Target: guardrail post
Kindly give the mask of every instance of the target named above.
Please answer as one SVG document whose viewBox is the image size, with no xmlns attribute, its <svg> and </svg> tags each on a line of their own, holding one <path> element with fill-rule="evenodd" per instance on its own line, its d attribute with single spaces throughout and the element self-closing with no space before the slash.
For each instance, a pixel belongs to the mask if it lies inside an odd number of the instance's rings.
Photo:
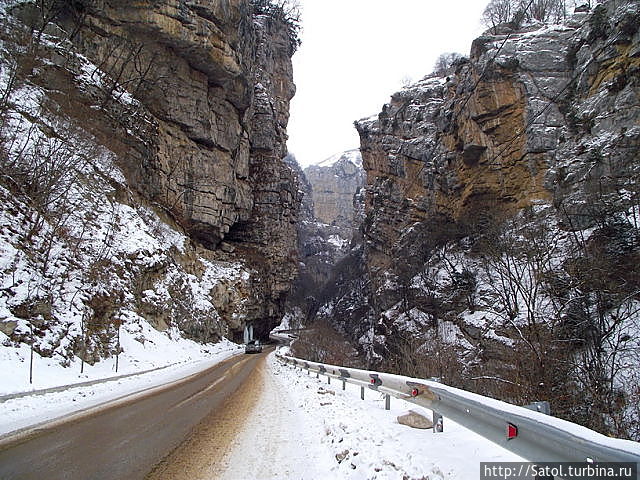
<svg viewBox="0 0 640 480">
<path fill-rule="evenodd" d="M 435 433 L 439 433 L 443 432 L 443 419 L 442 415 L 435 411 L 432 411 L 433 431 Z M 441 378 L 437 377 L 433 377 L 428 380 L 430 380 L 441 384 Z"/>
<path fill-rule="evenodd" d="M 365 394 L 365 387 L 363 386 L 361 386 L 361 400 L 364 400 Z"/>
<path fill-rule="evenodd" d="M 340 369 L 340 378 L 342 381 L 342 390 L 346 390 L 346 386 L 347 378 L 349 378 L 351 376 L 347 370 L 345 369 Z"/>
<path fill-rule="evenodd" d="M 439 433 L 443 432 L 443 416 L 438 413 L 434 411 L 433 412 L 433 432 L 435 433 Z"/>
<path fill-rule="evenodd" d="M 330 384 L 331 382 L 331 378 L 328 374 L 327 376 L 327 383 Z"/>
<path fill-rule="evenodd" d="M 385 410 L 390 410 L 390 394 L 386 394 L 385 397 Z"/>
</svg>

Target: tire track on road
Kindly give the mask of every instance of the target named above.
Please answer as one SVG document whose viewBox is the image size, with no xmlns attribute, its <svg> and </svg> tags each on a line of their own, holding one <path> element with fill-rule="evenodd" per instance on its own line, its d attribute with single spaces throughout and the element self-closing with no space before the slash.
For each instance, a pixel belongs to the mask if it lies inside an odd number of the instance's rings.
<svg viewBox="0 0 640 480">
<path fill-rule="evenodd" d="M 228 455 L 232 449 L 236 440 L 258 405 L 263 389 L 265 362 L 264 354 L 258 364 L 232 395 L 229 396 L 221 406 L 206 417 L 195 427 L 187 439 L 165 458 L 147 475 L 146 480 L 201 480 L 218 478 L 230 467 Z"/>
</svg>

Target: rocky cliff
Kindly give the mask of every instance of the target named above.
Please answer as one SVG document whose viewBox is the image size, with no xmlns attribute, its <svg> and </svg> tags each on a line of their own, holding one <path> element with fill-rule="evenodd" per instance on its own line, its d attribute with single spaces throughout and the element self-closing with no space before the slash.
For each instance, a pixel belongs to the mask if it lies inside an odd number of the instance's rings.
<svg viewBox="0 0 640 480">
<path fill-rule="evenodd" d="M 333 283 L 334 267 L 349 253 L 352 240 L 361 223 L 360 206 L 356 194 L 363 185 L 364 175 L 361 156 L 358 149 L 337 154 L 318 164 L 309 166 L 302 171 L 292 157 L 291 162 L 297 167 L 303 205 L 298 224 L 298 248 L 300 263 L 300 271 L 292 292 L 288 309 L 289 324 L 305 324 L 311 321 L 324 296 L 323 291 Z"/>
<path fill-rule="evenodd" d="M 345 264 L 350 264 L 352 257 L 358 258 L 361 251 L 361 243 L 359 231 L 363 216 L 363 198 L 360 192 L 362 185 L 363 173 L 359 151 L 348 151 L 333 156 L 317 165 L 313 165 L 302 171 L 292 154 L 286 160 L 298 174 L 302 202 L 297 229 L 299 264 L 299 272 L 287 300 L 286 311 L 281 324 L 285 329 L 305 327 L 312 328 L 300 332 L 292 347 L 292 353 L 296 356 L 312 360 L 356 367 L 364 367 L 357 350 L 339 326 L 318 315 L 318 310 L 330 298 L 336 294 L 336 286 L 343 281 L 341 277 Z M 348 275 L 353 275 L 355 271 L 348 270 Z M 362 312 L 353 311 L 354 317 Z M 310 171 L 310 178 L 305 174 Z"/>
<path fill-rule="evenodd" d="M 314 205 L 314 215 L 320 222 L 337 227 L 341 230 L 341 237 L 350 241 L 353 233 L 358 227 L 354 218 L 354 205 L 353 200 L 354 194 L 364 185 L 364 171 L 362 167 L 362 157 L 359 150 L 350 150 L 333 156 L 316 165 L 312 165 L 304 169 L 304 173 L 311 185 Z"/>
<path fill-rule="evenodd" d="M 505 24 L 474 41 L 470 58 L 457 61 L 454 73 L 446 77 L 431 76 L 395 94 L 379 115 L 357 122 L 366 177 L 363 251 L 341 275 L 337 293 L 320 308 L 320 315 L 339 323 L 368 355 L 372 364 L 409 374 L 442 376 L 449 382 L 518 402 L 543 398 L 551 400 L 557 414 L 618 435 L 638 435 L 633 410 L 637 390 L 612 387 L 623 377 L 639 382 L 630 365 L 602 353 L 621 350 L 620 338 L 630 341 L 637 319 L 639 285 L 637 268 L 629 266 L 639 253 L 637 177 L 640 157 L 640 86 L 638 79 L 640 56 L 639 1 L 608 1 L 589 12 L 578 13 L 561 25 L 530 24 L 517 31 Z M 575 391 L 590 391 L 588 406 L 570 403 Z M 599 365 L 598 379 L 584 372 Z M 619 369 L 616 379 L 605 372 L 606 368 Z M 614 409 L 615 401 L 628 407 Z"/>
<path fill-rule="evenodd" d="M 3 180 L 4 207 L 14 211 L 13 218 L 39 218 L 26 236 L 16 224 L 3 239 L 2 329 L 13 342 L 28 341 L 34 321 L 43 337 L 55 331 L 56 340 L 39 349 L 44 354 L 70 355 L 88 347 L 80 316 L 96 326 L 94 360 L 114 352 L 112 332 L 96 325 L 147 321 L 159 329 L 176 328 L 201 341 L 213 341 L 223 335 L 241 339 L 244 323 L 253 322 L 257 335 L 264 336 L 281 318 L 284 298 L 297 271 L 295 224 L 300 201 L 296 176 L 284 161 L 289 102 L 295 92 L 290 59 L 297 45 L 294 23 L 272 3 L 245 0 L 184 2 L 97 2 L 86 0 L 75 2 L 8 2 L 2 15 L 3 69 L 3 167 L 10 170 Z M 32 243 L 55 245 L 56 257 L 32 258 L 23 265 L 19 259 Z M 46 186 L 49 198 L 40 203 L 44 171 L 57 171 L 58 164 L 66 183 L 54 176 Z M 25 282 L 40 286 L 36 289 L 20 289 Z M 108 344 L 101 353 L 99 336 Z M 74 196 L 73 202 L 59 192 Z"/>
<path fill-rule="evenodd" d="M 81 49 L 105 59 L 107 69 L 119 68 L 118 60 L 111 66 L 106 54 L 116 38 L 140 55 L 133 61 L 148 69 L 142 104 L 148 109 L 155 132 L 144 139 L 146 145 L 135 145 L 133 151 L 146 151 L 130 171 L 131 183 L 141 189 L 144 196 L 168 211 L 190 234 L 207 248 L 216 250 L 227 236 L 231 247 L 221 247 L 229 253 L 237 243 L 239 258 L 249 258 L 251 267 L 261 272 L 255 280 L 256 298 L 249 317 L 265 325 L 258 329 L 263 336 L 279 315 L 284 294 L 295 274 L 295 214 L 297 205 L 295 177 L 281 160 L 286 153 L 286 130 L 289 101 L 295 93 L 290 58 L 295 48 L 285 23 L 247 1 L 228 2 L 207 2 L 186 6 L 178 2 L 128 5 L 85 2 L 80 6 L 83 25 L 78 36 Z M 127 65 L 124 73 L 135 77 L 135 66 Z"/>
</svg>

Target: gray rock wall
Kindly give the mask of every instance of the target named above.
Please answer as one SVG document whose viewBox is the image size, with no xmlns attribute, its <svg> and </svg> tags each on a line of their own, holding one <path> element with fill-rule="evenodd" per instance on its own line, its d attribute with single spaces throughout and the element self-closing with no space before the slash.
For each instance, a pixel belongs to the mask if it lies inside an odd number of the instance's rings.
<svg viewBox="0 0 640 480">
<path fill-rule="evenodd" d="M 343 262 L 335 272 L 335 290 L 318 309 L 318 315 L 345 331 L 366 355 L 371 366 L 419 377 L 442 376 L 445 382 L 515 402 L 550 399 L 556 414 L 609 434 L 638 438 L 638 423 L 633 419 L 639 383 L 637 358 L 628 362 L 624 352 L 630 347 L 612 339 L 632 340 L 624 332 L 635 325 L 640 278 L 636 260 L 640 254 L 640 205 L 636 178 L 640 173 L 639 134 L 640 1 L 606 1 L 588 13 L 578 13 L 562 25 L 530 25 L 519 31 L 487 32 L 473 42 L 470 58 L 456 62 L 454 72 L 446 77 L 430 76 L 394 94 L 378 115 L 357 122 L 366 177 L 362 251 Z"/>
<path fill-rule="evenodd" d="M 362 158 L 359 150 L 352 150 L 334 156 L 316 165 L 305 168 L 304 172 L 311 185 L 314 204 L 314 215 L 320 222 L 337 227 L 342 231 L 341 236 L 345 239 L 350 241 L 354 231 L 357 227 L 354 212 L 353 198 L 355 194 L 364 184 L 364 171 L 362 167 Z"/>
<path fill-rule="evenodd" d="M 589 210 L 599 196 L 614 194 L 620 183 L 633 177 L 638 168 L 639 134 L 638 128 L 640 88 L 637 75 L 639 63 L 638 2 L 606 2 L 592 13 L 579 13 L 560 26 L 534 25 L 524 31 L 492 36 L 489 32 L 474 41 L 469 60 L 458 63 L 455 73 L 445 78 L 429 77 L 393 95 L 379 115 L 357 122 L 367 180 L 364 231 L 364 254 L 373 302 L 367 322 L 376 323 L 379 315 L 397 303 L 402 297 L 395 280 L 419 274 L 425 257 L 437 244 L 462 235 L 463 228 L 490 218 L 503 220 L 532 205 L 553 205 L 555 217 L 569 229 L 583 229 L 593 226 L 595 217 Z M 626 210 L 631 204 L 625 201 L 614 207 Z"/>
<path fill-rule="evenodd" d="M 297 44 L 288 25 L 279 17 L 254 8 L 249 0 L 183 2 L 171 0 L 156 2 L 99 2 L 84 0 L 65 4 L 54 20 L 65 32 L 48 25 L 47 29 L 64 40 L 73 32 L 67 53 L 41 52 L 54 60 L 45 63 L 29 80 L 42 88 L 60 114 L 68 117 L 116 155 L 116 163 L 124 172 L 133 196 L 182 230 L 212 258 L 244 263 L 253 274 L 246 298 L 238 299 L 246 305 L 246 321 L 255 321 L 259 335 L 266 334 L 280 316 L 285 295 L 297 269 L 296 235 L 295 226 L 299 204 L 297 179 L 282 159 L 286 153 L 286 131 L 289 102 L 295 93 L 290 60 Z M 25 22 L 38 22 L 39 15 L 20 5 L 12 11 Z M 83 55 L 98 68 L 86 73 L 76 53 Z M 234 321 L 233 331 L 243 326 Z"/>
</svg>

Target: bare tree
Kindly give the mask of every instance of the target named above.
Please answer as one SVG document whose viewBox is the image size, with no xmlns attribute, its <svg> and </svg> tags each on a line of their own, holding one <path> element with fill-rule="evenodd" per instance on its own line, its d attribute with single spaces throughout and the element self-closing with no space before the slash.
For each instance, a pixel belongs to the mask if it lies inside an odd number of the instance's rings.
<svg viewBox="0 0 640 480">
<path fill-rule="evenodd" d="M 483 12 L 482 17 L 482 22 L 487 26 L 493 28 L 500 24 L 512 21 L 517 10 L 518 4 L 517 0 L 491 0 Z"/>
<path fill-rule="evenodd" d="M 529 9 L 528 14 L 530 18 L 543 22 L 558 22 L 562 20 L 566 17 L 567 5 L 565 0 L 533 0 Z"/>
<path fill-rule="evenodd" d="M 462 54 L 454 52 L 447 52 L 439 55 L 435 63 L 433 72 L 438 75 L 443 76 L 451 73 L 456 62 L 460 60 L 465 58 Z"/>
<path fill-rule="evenodd" d="M 490 312 L 495 318 L 495 328 L 502 328 L 512 332 L 519 358 L 515 362 L 518 367 L 510 380 L 521 385 L 522 398 L 518 401 L 548 398 L 550 389 L 557 382 L 558 370 L 565 367 L 563 357 L 563 347 L 558 340 L 559 335 L 556 306 L 550 294 L 544 287 L 544 279 L 550 277 L 561 256 L 561 241 L 556 231 L 549 226 L 549 220 L 544 220 L 545 216 L 536 214 L 533 209 L 525 209 L 519 216 L 495 226 L 486 232 L 480 247 L 482 262 L 489 295 L 480 309 Z"/>
<path fill-rule="evenodd" d="M 287 29 L 291 48 L 293 52 L 299 47 L 301 43 L 299 34 L 301 29 L 301 6 L 299 0 L 250 0 L 255 13 L 268 15 L 277 20 L 283 22 Z"/>
<path fill-rule="evenodd" d="M 358 360 L 357 353 L 353 348 L 339 332 L 326 321 L 320 320 L 311 325 L 310 329 L 301 332 L 299 338 L 292 343 L 292 352 L 295 356 L 312 361 L 337 365 L 357 367 L 362 367 L 361 362 Z"/>
<path fill-rule="evenodd" d="M 570 2 L 566 0 L 491 0 L 485 9 L 482 16 L 482 22 L 488 27 L 495 29 L 498 24 L 510 23 L 517 29 L 524 21 L 530 21 L 535 20 L 546 23 L 560 21 L 566 17 L 567 10 L 570 6 Z"/>
</svg>

